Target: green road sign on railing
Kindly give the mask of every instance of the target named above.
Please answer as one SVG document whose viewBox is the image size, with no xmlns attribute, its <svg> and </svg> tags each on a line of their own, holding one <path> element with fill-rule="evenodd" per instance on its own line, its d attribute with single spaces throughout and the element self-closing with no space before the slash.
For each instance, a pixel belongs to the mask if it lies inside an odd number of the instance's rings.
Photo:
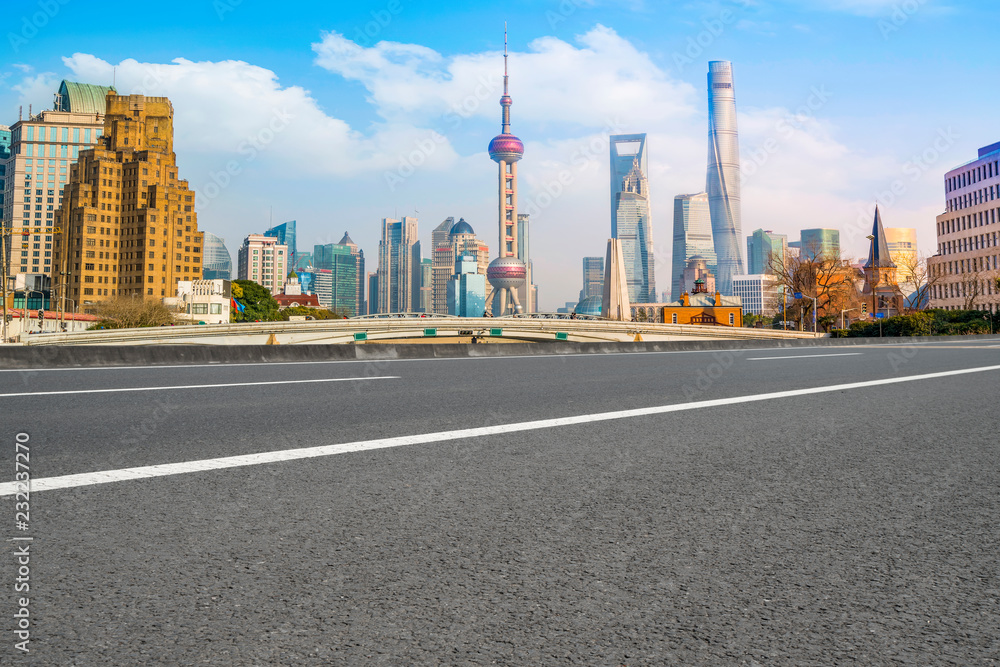
<svg viewBox="0 0 1000 667">
<path fill-rule="evenodd" d="M 556 332 L 555 336 L 556 340 L 568 340 L 568 333 L 566 332 Z"/>
<path fill-rule="evenodd" d="M 424 336 L 436 336 L 437 334 L 437 329 L 435 328 L 425 328 L 424 331 Z"/>
<path fill-rule="evenodd" d="M 367 332 L 356 332 L 358 333 L 354 333 L 354 340 L 355 342 L 362 341 L 366 341 L 367 339 Z"/>
<path fill-rule="evenodd" d="M 500 328 L 494 328 L 490 329 L 490 335 L 492 336 L 501 337 L 503 334 L 503 330 Z"/>
</svg>

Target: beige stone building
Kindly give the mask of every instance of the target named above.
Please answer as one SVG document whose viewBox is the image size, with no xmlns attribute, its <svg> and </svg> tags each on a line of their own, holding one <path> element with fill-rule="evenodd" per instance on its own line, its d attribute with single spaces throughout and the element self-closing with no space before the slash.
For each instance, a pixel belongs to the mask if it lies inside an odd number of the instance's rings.
<svg viewBox="0 0 1000 667">
<path fill-rule="evenodd" d="M 936 217 L 938 253 L 927 261 L 930 274 L 930 307 L 952 310 L 963 309 L 977 309 L 1000 313 L 1000 287 L 996 284 L 1000 274 L 1000 142 L 979 149 L 978 159 L 948 171 L 945 175 L 946 211 Z"/>
<path fill-rule="evenodd" d="M 53 284 L 58 294 L 70 297 L 80 311 L 91 311 L 95 303 L 117 296 L 136 296 L 161 299 L 176 294 L 178 282 L 201 279 L 202 253 L 202 234 L 198 231 L 193 190 L 179 176 L 173 145 L 173 108 L 168 98 L 122 95 L 108 92 L 102 138 L 96 147 L 81 152 L 77 163 L 72 166 L 61 206 L 54 217 L 65 233 L 54 242 Z"/>
</svg>

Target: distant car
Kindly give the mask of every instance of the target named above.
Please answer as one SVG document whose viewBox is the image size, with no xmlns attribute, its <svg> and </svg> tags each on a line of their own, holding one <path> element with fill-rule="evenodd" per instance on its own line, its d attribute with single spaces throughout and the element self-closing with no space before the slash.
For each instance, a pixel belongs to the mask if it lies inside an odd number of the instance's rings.
<svg viewBox="0 0 1000 667">
<path fill-rule="evenodd" d="M 773 329 L 796 330 L 797 328 L 797 323 L 792 321 L 782 321 L 773 324 L 772 327 Z"/>
</svg>

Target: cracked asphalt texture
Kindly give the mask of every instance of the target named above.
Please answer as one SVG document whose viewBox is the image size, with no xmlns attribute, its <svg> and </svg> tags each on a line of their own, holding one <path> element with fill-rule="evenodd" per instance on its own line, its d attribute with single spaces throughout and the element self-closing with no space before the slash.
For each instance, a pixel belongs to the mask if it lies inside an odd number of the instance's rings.
<svg viewBox="0 0 1000 667">
<path fill-rule="evenodd" d="M 959 376 L 273 464 L 43 492 L 32 494 L 31 654 L 13 649 L 15 559 L 4 557 L 0 663 L 51 665 L 205 664 L 210 665 L 569 665 L 832 665 L 855 664 L 994 665 L 1000 660 L 1000 422 L 996 407 L 1000 370 Z M 401 376 L 365 382 L 2 398 L 4 450 L 12 452 L 15 432 L 30 433 L 33 478 L 736 396 L 1000 364 L 1000 349 L 986 343 L 849 349 L 855 356 L 754 361 L 749 358 L 809 354 L 803 350 L 549 358 L 2 372 L 0 393 L 336 377 Z M 13 498 L 2 501 L 12 538 Z"/>
</svg>

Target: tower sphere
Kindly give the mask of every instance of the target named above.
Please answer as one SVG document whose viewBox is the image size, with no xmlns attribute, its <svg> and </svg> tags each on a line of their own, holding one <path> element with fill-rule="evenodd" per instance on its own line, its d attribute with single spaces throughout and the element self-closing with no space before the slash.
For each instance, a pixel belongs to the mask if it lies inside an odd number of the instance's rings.
<svg viewBox="0 0 1000 667">
<path fill-rule="evenodd" d="M 495 258 L 487 267 L 487 277 L 492 287 L 498 290 L 511 289 L 516 289 L 523 285 L 526 279 L 526 267 L 520 259 L 512 256 Z"/>
<path fill-rule="evenodd" d="M 512 134 L 499 134 L 490 141 L 488 149 L 491 159 L 497 162 L 504 161 L 510 163 L 519 161 L 522 157 L 524 152 L 524 148 L 523 144 L 519 138 Z"/>
</svg>

